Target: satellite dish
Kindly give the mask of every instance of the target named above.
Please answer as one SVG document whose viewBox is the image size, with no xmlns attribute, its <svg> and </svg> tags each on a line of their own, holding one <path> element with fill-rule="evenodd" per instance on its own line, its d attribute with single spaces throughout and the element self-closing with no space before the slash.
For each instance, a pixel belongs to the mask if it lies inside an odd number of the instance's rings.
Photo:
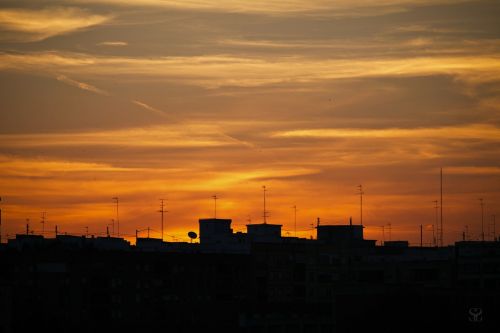
<svg viewBox="0 0 500 333">
<path fill-rule="evenodd" d="M 188 237 L 192 239 L 196 239 L 197 238 L 197 234 L 195 232 L 191 231 L 189 232 L 188 233 Z"/>
</svg>

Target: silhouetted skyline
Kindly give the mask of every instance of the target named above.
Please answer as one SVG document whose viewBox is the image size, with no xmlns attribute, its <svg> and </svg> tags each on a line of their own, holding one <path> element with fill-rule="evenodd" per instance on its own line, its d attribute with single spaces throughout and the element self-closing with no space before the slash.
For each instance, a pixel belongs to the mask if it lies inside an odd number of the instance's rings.
<svg viewBox="0 0 500 333">
<path fill-rule="evenodd" d="M 317 221 L 315 239 L 281 236 L 281 225 L 268 223 L 247 224 L 247 233 L 234 232 L 231 219 L 214 218 L 199 218 L 199 243 L 165 242 L 158 238 L 138 237 L 134 246 L 122 238 L 108 236 L 104 237 L 59 235 L 53 238 L 45 238 L 39 235 L 19 235 L 0 246 L 0 296 L 0 330 L 10 332 L 50 328 L 57 332 L 88 332 L 100 329 L 124 331 L 151 330 L 167 327 L 177 332 L 210 329 L 222 332 L 345 332 L 384 326 L 386 332 L 438 330 L 470 330 L 476 332 L 488 332 L 497 327 L 499 321 L 500 241 L 461 241 L 446 247 L 409 246 L 407 241 L 387 241 L 382 245 L 364 237 L 362 224 L 324 225 Z"/>
</svg>

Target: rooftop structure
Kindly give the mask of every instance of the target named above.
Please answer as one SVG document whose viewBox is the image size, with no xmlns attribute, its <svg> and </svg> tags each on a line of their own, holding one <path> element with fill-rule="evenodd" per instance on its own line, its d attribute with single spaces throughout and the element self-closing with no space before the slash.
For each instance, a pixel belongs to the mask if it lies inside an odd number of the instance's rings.
<svg viewBox="0 0 500 333">
<path fill-rule="evenodd" d="M 263 223 L 261 224 L 247 224 L 247 237 L 250 242 L 280 242 L 282 237 L 281 236 L 281 231 L 282 225 L 274 224 Z"/>
</svg>

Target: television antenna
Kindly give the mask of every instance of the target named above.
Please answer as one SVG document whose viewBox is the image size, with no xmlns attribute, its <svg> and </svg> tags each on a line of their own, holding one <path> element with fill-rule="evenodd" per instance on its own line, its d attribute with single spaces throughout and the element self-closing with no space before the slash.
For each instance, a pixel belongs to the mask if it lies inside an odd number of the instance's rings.
<svg viewBox="0 0 500 333">
<path fill-rule="evenodd" d="M 41 219 L 40 223 L 42 224 L 42 235 L 44 235 L 44 231 L 46 219 L 46 212 L 42 212 L 41 215 Z"/>
<path fill-rule="evenodd" d="M 266 209 L 266 194 L 267 190 L 265 184 L 263 187 L 262 185 L 263 193 L 263 223 L 266 224 L 267 224 L 268 211 Z"/>
<path fill-rule="evenodd" d="M 216 195 L 213 195 L 212 197 L 214 201 L 214 219 L 217 219 L 217 200 L 220 198 Z"/>
<path fill-rule="evenodd" d="M 361 184 L 357 186 L 358 188 L 358 193 L 360 196 L 360 224 L 363 225 L 363 208 L 362 210 L 363 204 L 363 196 L 364 192 L 363 191 L 362 186 Z"/>
<path fill-rule="evenodd" d="M 114 200 L 116 203 L 116 216 L 117 228 L 117 232 L 118 238 L 120 234 L 119 221 L 119 198 L 117 197 L 113 197 L 112 200 Z"/>
<path fill-rule="evenodd" d="M 164 236 L 164 213 L 169 212 L 165 210 L 164 209 L 164 200 L 166 199 L 159 199 L 161 203 L 160 205 L 160 209 L 161 210 L 157 211 L 161 213 L 161 238 L 163 242 Z"/>
</svg>

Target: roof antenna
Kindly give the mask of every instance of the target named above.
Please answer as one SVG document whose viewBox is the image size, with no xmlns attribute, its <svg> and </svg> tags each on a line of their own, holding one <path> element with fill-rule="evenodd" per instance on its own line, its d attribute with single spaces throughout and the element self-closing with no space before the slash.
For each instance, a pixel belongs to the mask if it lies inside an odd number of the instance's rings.
<svg viewBox="0 0 500 333">
<path fill-rule="evenodd" d="M 214 219 L 217 219 L 217 199 L 218 199 L 217 195 L 213 195 L 212 197 L 214 200 Z"/>
<path fill-rule="evenodd" d="M 362 208 L 363 204 L 363 195 L 364 193 L 362 189 L 362 185 L 358 185 L 359 190 L 358 194 L 360 195 L 360 224 L 363 225 L 363 212 Z"/>
<path fill-rule="evenodd" d="M 484 243 L 485 238 L 484 235 L 484 205 L 483 198 L 479 198 L 481 209 L 481 239 Z"/>
<path fill-rule="evenodd" d="M 296 238 L 297 236 L 297 206 L 295 205 L 291 207 L 294 209 L 294 232 Z"/>
<path fill-rule="evenodd" d="M 266 186 L 262 186 L 263 190 L 263 209 L 264 207 L 263 214 L 263 223 L 266 224 L 267 224 L 268 211 L 267 213 L 266 208 Z"/>
<path fill-rule="evenodd" d="M 444 243 L 443 238 L 443 168 L 440 168 L 440 230 L 439 234 L 440 238 L 440 244 L 442 248 Z"/>
<path fill-rule="evenodd" d="M 112 200 L 116 201 L 116 213 L 117 231 L 117 235 L 119 238 L 120 233 L 119 220 L 119 198 L 117 197 L 113 197 Z M 113 228 L 113 234 L 114 232 L 114 226 Z"/>
<path fill-rule="evenodd" d="M 161 238 L 163 242 L 164 234 L 164 213 L 169 212 L 165 210 L 164 209 L 164 200 L 166 199 L 159 199 L 161 203 L 159 212 L 161 213 Z"/>
<path fill-rule="evenodd" d="M 492 217 L 492 221 L 493 239 L 491 240 L 495 241 L 496 239 L 496 215 L 495 214 L 491 215 Z"/>
<path fill-rule="evenodd" d="M 42 224 L 42 236 L 44 235 L 44 231 L 46 216 L 46 212 L 42 212 L 41 215 L 41 219 L 40 223 Z"/>
<path fill-rule="evenodd" d="M 434 234 L 434 230 L 439 231 L 438 208 L 439 208 L 438 204 L 438 200 L 434 200 L 435 206 L 434 205 L 435 211 L 435 230 L 433 224 L 433 240 L 434 246 L 438 247 L 438 242 L 435 235 Z M 439 238 L 439 233 L 438 236 Z"/>
</svg>

